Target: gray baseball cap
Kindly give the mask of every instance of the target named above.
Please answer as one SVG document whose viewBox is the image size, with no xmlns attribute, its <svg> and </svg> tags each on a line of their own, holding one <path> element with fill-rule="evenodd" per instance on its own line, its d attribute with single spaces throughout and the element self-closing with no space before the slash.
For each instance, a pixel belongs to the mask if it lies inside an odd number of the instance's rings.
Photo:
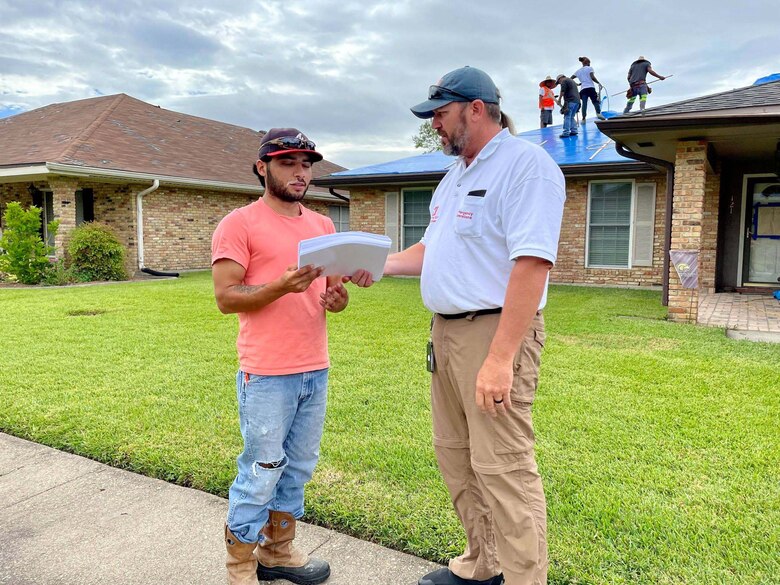
<svg viewBox="0 0 780 585">
<path fill-rule="evenodd" d="M 433 117 L 435 110 L 451 102 L 470 102 L 478 99 L 484 102 L 498 104 L 500 100 L 500 93 L 490 77 L 483 71 L 473 67 L 466 66 L 450 72 L 445 75 L 434 85 L 430 86 L 427 100 L 411 108 L 412 113 L 419 118 L 425 119 Z"/>
</svg>

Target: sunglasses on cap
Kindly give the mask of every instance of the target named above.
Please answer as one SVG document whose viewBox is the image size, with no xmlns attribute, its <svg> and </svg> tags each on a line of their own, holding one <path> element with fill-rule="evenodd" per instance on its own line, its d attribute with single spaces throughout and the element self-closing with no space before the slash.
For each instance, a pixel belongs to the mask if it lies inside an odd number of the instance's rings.
<svg viewBox="0 0 780 585">
<path fill-rule="evenodd" d="M 313 141 L 297 137 L 288 136 L 270 140 L 262 145 L 264 147 L 270 145 L 278 146 L 285 149 L 296 150 L 315 150 L 316 145 Z"/>
<path fill-rule="evenodd" d="M 429 86 L 428 100 L 450 99 L 453 96 L 461 98 L 464 100 L 469 102 L 474 101 L 474 99 L 465 95 L 445 87 L 434 85 Z"/>
</svg>

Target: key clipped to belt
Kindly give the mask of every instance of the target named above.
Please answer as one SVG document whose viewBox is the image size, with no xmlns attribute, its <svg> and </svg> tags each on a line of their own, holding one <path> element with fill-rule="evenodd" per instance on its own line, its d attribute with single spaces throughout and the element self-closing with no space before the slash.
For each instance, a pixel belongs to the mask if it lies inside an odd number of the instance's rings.
<svg viewBox="0 0 780 585">
<path fill-rule="evenodd" d="M 435 360 L 433 348 L 432 337 L 432 333 L 433 321 L 434 317 L 432 317 L 431 322 L 431 333 L 429 339 L 427 343 L 426 354 L 426 367 L 427 371 L 433 373 L 435 369 Z"/>
</svg>

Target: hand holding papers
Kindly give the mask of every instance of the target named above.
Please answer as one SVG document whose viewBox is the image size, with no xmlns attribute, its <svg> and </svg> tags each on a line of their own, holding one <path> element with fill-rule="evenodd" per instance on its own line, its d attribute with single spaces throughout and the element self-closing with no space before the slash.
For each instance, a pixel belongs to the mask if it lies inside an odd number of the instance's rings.
<svg viewBox="0 0 780 585">
<path fill-rule="evenodd" d="M 323 276 L 338 275 L 351 276 L 360 269 L 370 272 L 374 281 L 381 280 L 385 263 L 391 243 L 390 237 L 363 232 L 341 232 L 299 241 L 298 266 L 304 266 L 308 264 L 324 267 Z"/>
</svg>

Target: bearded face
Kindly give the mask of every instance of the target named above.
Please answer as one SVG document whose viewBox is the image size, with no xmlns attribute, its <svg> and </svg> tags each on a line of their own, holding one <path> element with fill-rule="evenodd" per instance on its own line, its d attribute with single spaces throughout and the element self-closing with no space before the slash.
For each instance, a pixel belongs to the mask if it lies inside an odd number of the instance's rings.
<svg viewBox="0 0 780 585">
<path fill-rule="evenodd" d="M 463 106 L 457 118 L 457 123 L 447 131 L 442 127 L 437 131 L 442 139 L 443 152 L 448 155 L 461 156 L 469 140 L 469 132 L 467 127 L 466 112 L 466 107 Z"/>
<path fill-rule="evenodd" d="M 307 156 L 299 154 L 278 156 L 265 165 L 265 171 L 266 193 L 284 202 L 293 203 L 303 201 L 312 177 L 311 163 Z"/>
</svg>

